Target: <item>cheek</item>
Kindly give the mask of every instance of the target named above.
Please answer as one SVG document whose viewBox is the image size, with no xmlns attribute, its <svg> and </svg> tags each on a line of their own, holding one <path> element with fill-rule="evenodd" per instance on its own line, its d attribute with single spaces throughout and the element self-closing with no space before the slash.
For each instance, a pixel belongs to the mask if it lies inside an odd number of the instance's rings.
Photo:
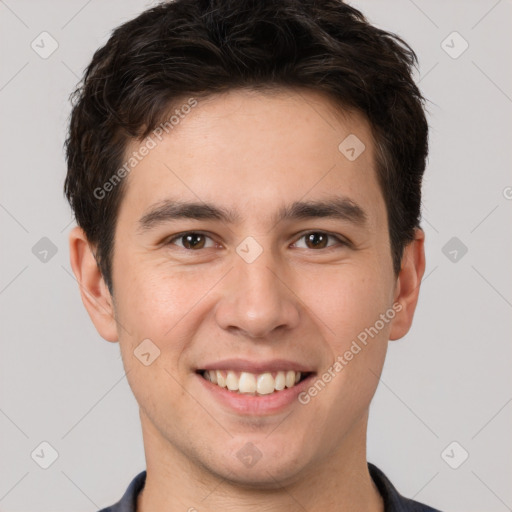
<svg viewBox="0 0 512 512">
<path fill-rule="evenodd" d="M 390 301 L 391 293 L 389 287 L 379 277 L 379 272 L 372 271 L 367 267 L 363 268 L 351 267 L 341 267 L 334 272 L 327 273 L 322 277 L 316 275 L 315 286 L 307 285 L 310 305 L 318 318 L 322 320 L 319 325 L 324 325 L 326 334 L 332 342 L 332 347 L 344 352 L 350 344 L 351 340 L 356 339 L 359 334 L 374 325 L 383 313 L 391 306 Z M 390 325 L 386 325 L 379 330 L 385 333 Z"/>
<path fill-rule="evenodd" d="M 169 335 L 170 332 L 179 321 L 193 306 L 200 296 L 200 290 L 188 285 L 187 281 L 180 277 L 180 273 L 173 270 L 165 270 L 162 266 L 148 265 L 134 261 L 131 265 L 125 265 L 125 271 L 118 283 L 117 311 L 119 315 L 119 320 L 126 322 L 129 326 L 128 331 L 134 336 L 154 337 L 162 342 L 165 334 Z"/>
<path fill-rule="evenodd" d="M 180 384 L 186 376 L 181 364 L 181 356 L 187 346 L 187 336 L 183 334 L 187 324 L 187 313 L 200 297 L 181 282 L 176 273 L 149 271 L 149 266 L 133 266 L 125 273 L 117 288 L 119 295 L 116 313 L 118 320 L 124 327 L 120 341 L 120 347 L 128 381 L 136 399 L 147 415 L 153 416 L 158 415 L 163 403 L 178 403 L 186 399 L 186 393 Z M 150 353 L 145 365 L 143 353 Z M 169 421 L 175 417 L 170 413 Z"/>
<path fill-rule="evenodd" d="M 365 273 L 339 283 L 340 287 L 332 294 L 330 312 L 334 332 L 331 345 L 332 360 L 338 362 L 335 383 L 332 389 L 334 393 L 336 388 L 348 405 L 368 404 L 375 391 L 385 358 L 388 344 L 389 332 L 395 312 L 392 308 L 390 286 L 378 271 L 372 271 L 367 268 Z"/>
<path fill-rule="evenodd" d="M 376 266 L 372 270 L 368 265 L 363 269 L 355 265 L 350 268 L 344 267 L 320 281 L 324 283 L 323 292 L 318 288 L 312 300 L 316 315 L 322 321 L 317 323 L 321 328 L 326 351 L 329 355 L 325 362 L 325 371 L 330 373 L 318 376 L 326 383 L 326 390 L 321 392 L 323 398 L 317 405 L 325 416 L 325 420 L 329 425 L 328 417 L 336 424 L 346 422 L 346 417 L 355 418 L 363 414 L 375 392 L 386 354 L 393 311 L 389 314 L 391 306 L 391 289 L 388 282 L 382 276 L 388 275 Z M 323 389 L 323 384 L 318 382 L 317 389 Z"/>
<path fill-rule="evenodd" d="M 392 315 L 385 316 L 386 321 L 380 316 L 390 310 L 389 291 L 375 280 L 375 276 L 368 275 L 360 279 L 341 279 L 330 283 L 330 292 L 318 297 L 315 311 L 328 327 L 322 327 L 326 352 L 330 356 L 326 358 L 324 371 L 317 377 L 321 382 L 312 383 L 317 388 L 311 392 L 317 397 L 315 413 L 325 426 L 325 436 L 334 439 L 351 427 L 351 423 L 362 416 L 367 409 L 376 390 L 386 355 Z M 324 325 L 321 321 L 318 325 Z"/>
</svg>

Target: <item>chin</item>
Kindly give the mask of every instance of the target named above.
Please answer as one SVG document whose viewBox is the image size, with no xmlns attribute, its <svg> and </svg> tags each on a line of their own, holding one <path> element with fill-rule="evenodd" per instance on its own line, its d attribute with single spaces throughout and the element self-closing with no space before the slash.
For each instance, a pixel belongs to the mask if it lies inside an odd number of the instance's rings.
<svg viewBox="0 0 512 512">
<path fill-rule="evenodd" d="M 224 447 L 210 466 L 210 471 L 234 485 L 250 488 L 261 489 L 278 489 L 297 480 L 305 468 L 306 463 L 304 455 L 304 447 L 297 446 L 295 450 L 290 446 L 285 446 L 285 442 L 279 445 L 276 441 L 269 443 L 263 435 L 259 443 L 254 437 L 252 441 L 237 442 L 235 447 L 229 450 Z"/>
<path fill-rule="evenodd" d="M 241 488 L 267 490 L 280 489 L 298 479 L 298 475 L 301 469 L 295 464 L 292 469 L 289 464 L 284 464 L 280 461 L 276 461 L 272 464 L 264 463 L 260 461 L 262 467 L 242 468 L 238 465 L 231 465 L 231 467 L 225 467 L 217 473 L 219 477 L 233 485 L 237 486 Z"/>
</svg>

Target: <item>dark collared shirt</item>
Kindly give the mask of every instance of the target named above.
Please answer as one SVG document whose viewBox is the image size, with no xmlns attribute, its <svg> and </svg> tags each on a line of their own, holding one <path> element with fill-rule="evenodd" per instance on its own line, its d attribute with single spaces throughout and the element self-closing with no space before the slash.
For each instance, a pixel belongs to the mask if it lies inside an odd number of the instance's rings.
<svg viewBox="0 0 512 512">
<path fill-rule="evenodd" d="M 368 463 L 369 472 L 379 491 L 383 499 L 384 503 L 385 512 L 440 512 L 439 510 L 401 496 L 392 484 L 381 470 L 372 464 Z M 146 477 L 146 472 L 145 470 L 140 473 L 132 480 L 120 501 L 113 505 L 98 512 L 136 512 L 137 496 L 144 486 Z"/>
</svg>

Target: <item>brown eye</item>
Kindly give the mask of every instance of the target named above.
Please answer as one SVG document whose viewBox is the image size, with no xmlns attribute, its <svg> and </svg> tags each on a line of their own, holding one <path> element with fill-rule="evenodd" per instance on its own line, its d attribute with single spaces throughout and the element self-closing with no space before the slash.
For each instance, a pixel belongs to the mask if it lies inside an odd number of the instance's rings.
<svg viewBox="0 0 512 512">
<path fill-rule="evenodd" d="M 177 245 L 187 250 L 195 250 L 202 249 L 206 247 L 207 240 L 211 238 L 202 233 L 196 232 L 186 232 L 188 233 L 183 233 L 172 238 L 166 243 L 168 244 Z M 177 241 L 182 243 L 174 243 Z"/>
<path fill-rule="evenodd" d="M 310 248 L 325 248 L 327 244 L 328 235 L 321 233 L 316 232 L 306 235 L 306 244 Z"/>
<path fill-rule="evenodd" d="M 328 245 L 328 240 L 331 239 L 335 241 L 340 245 L 344 246 L 348 244 L 340 238 L 336 236 L 320 231 L 315 231 L 304 234 L 299 240 L 305 239 L 305 248 L 310 249 L 324 249 L 329 248 L 337 244 Z"/>
</svg>

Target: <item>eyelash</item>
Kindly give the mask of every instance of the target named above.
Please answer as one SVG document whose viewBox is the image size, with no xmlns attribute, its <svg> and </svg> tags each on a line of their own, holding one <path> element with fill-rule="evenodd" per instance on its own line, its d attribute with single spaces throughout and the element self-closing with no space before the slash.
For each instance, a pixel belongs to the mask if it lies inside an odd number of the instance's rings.
<svg viewBox="0 0 512 512">
<path fill-rule="evenodd" d="M 316 250 L 317 249 L 309 249 L 315 251 L 321 251 L 319 250 L 327 251 L 327 250 L 339 248 L 339 246 L 346 247 L 351 246 L 351 243 L 343 239 L 338 236 L 325 231 L 318 231 L 313 230 L 302 233 L 297 240 L 299 240 L 311 234 L 319 234 L 326 235 L 331 238 L 335 239 L 339 245 L 329 246 L 328 247 Z M 199 234 L 211 239 L 213 239 L 205 233 L 200 231 L 189 231 L 187 232 L 183 232 L 179 234 L 174 236 L 166 241 L 164 245 L 174 245 L 173 241 L 181 239 L 187 235 L 194 234 Z M 202 249 L 197 250 L 181 247 L 179 248 L 189 252 L 197 252 Z"/>
</svg>

